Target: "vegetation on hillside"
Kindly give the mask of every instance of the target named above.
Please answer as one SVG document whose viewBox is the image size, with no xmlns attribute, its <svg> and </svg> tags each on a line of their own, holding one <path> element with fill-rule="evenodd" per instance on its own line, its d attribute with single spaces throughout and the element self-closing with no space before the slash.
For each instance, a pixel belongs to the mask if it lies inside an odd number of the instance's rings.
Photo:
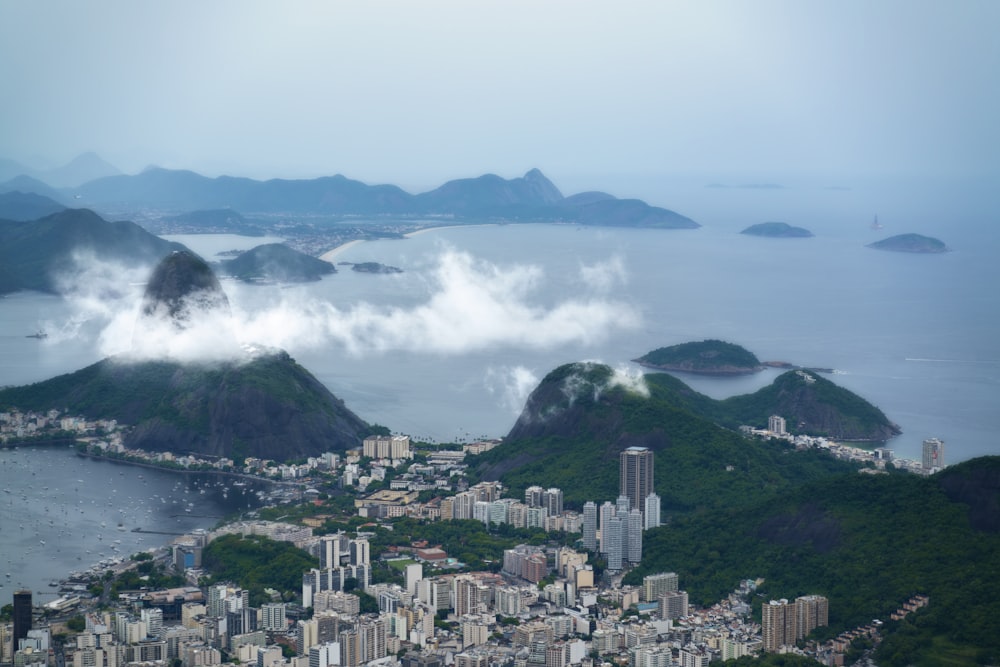
<svg viewBox="0 0 1000 667">
<path fill-rule="evenodd" d="M 750 497 L 769 497 L 787 487 L 832 474 L 856 470 L 856 466 L 813 451 L 796 452 L 784 442 L 746 438 L 694 413 L 712 402 L 669 375 L 654 374 L 644 377 L 649 396 L 615 383 L 611 368 L 594 364 L 570 364 L 552 371 L 532 394 L 521 418 L 501 445 L 469 461 L 474 474 L 483 479 L 502 479 L 515 496 L 532 484 L 563 488 L 566 505 L 579 508 L 587 501 L 613 500 L 618 494 L 618 455 L 626 446 L 647 446 L 655 452 L 655 487 L 667 512 L 740 504 Z"/>
<path fill-rule="evenodd" d="M 785 417 L 789 432 L 841 439 L 883 441 L 901 432 L 881 410 L 864 399 L 811 371 L 794 370 L 783 373 L 769 385 L 751 394 L 731 397 L 708 405 L 709 414 L 723 424 L 734 429 L 743 423 L 757 427 L 765 427 L 769 416 L 773 414 Z"/>
<path fill-rule="evenodd" d="M 271 600 L 263 589 L 270 588 L 279 591 L 286 602 L 295 599 L 301 591 L 303 573 L 318 566 L 318 559 L 288 542 L 275 541 L 263 536 L 252 536 L 226 535 L 213 540 L 204 550 L 202 556 L 203 567 L 211 575 L 206 583 L 232 582 L 249 591 L 251 607 Z"/>
<path fill-rule="evenodd" d="M 933 647 L 973 647 L 978 656 L 1000 657 L 1000 578 L 996 554 L 1000 553 L 1000 533 L 975 529 L 970 522 L 970 506 L 948 499 L 945 473 L 928 479 L 900 473 L 888 475 L 846 475 L 832 477 L 787 490 L 779 496 L 675 518 L 669 526 L 644 533 L 644 562 L 626 576 L 626 582 L 639 583 L 645 574 L 675 570 L 693 602 L 706 605 L 723 597 L 737 579 L 764 577 L 765 581 L 754 604 L 756 614 L 762 601 L 816 593 L 829 598 L 830 634 L 869 622 L 873 618 L 888 620 L 889 614 L 915 593 L 930 595 L 930 605 L 915 618 L 889 627 L 906 631 L 891 637 L 879 651 L 879 665 L 942 664 Z M 973 479 L 973 471 L 984 465 L 1000 469 L 1000 458 L 966 463 L 947 473 Z M 985 491 L 997 499 L 996 485 Z"/>
<path fill-rule="evenodd" d="M 0 390 L 0 409 L 16 408 L 43 411 L 54 407 L 93 419 L 114 419 L 133 428 L 127 436 L 127 444 L 152 451 L 173 450 L 234 457 L 257 456 L 283 461 L 355 445 L 370 429 L 314 377 L 282 351 L 239 362 L 189 364 L 161 361 L 134 362 L 112 357 L 75 372 L 30 385 Z"/>
</svg>

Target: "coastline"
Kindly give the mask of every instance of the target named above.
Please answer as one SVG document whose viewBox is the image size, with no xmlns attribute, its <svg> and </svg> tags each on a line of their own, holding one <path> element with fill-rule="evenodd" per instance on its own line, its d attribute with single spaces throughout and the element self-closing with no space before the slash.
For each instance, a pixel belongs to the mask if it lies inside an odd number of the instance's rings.
<svg viewBox="0 0 1000 667">
<path fill-rule="evenodd" d="M 407 233 L 402 236 L 405 238 L 410 238 L 430 232 L 446 229 L 450 229 L 459 227 L 464 228 L 470 228 L 487 227 L 500 226 L 501 223 L 478 223 L 474 224 L 463 224 L 443 225 L 419 229 L 412 232 Z"/>
<path fill-rule="evenodd" d="M 320 255 L 318 258 L 333 264 L 333 259 L 337 256 L 351 247 L 365 242 L 365 239 L 355 239 L 342 244 Z"/>
<path fill-rule="evenodd" d="M 406 239 L 430 232 L 446 229 L 461 228 L 470 228 L 500 226 L 501 223 L 477 223 L 475 224 L 462 224 L 444 225 L 422 228 L 403 234 L 402 238 Z M 318 258 L 333 264 L 335 258 L 347 250 L 352 247 L 366 242 L 369 239 L 355 239 L 344 243 L 318 256 Z"/>
</svg>

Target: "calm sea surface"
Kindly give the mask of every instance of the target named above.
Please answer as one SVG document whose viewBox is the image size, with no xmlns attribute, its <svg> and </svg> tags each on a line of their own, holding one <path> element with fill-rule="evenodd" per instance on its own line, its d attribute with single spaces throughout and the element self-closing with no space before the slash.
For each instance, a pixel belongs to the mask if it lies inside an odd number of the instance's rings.
<svg viewBox="0 0 1000 667">
<path fill-rule="evenodd" d="M 443 441 L 505 435 L 530 391 L 551 369 L 565 362 L 596 359 L 638 373 L 628 361 L 656 347 L 715 337 L 744 345 L 761 359 L 837 369 L 829 378 L 879 406 L 904 432 L 888 444 L 900 456 L 918 459 L 923 438 L 943 438 L 948 463 L 1000 452 L 1000 262 L 1000 237 L 980 212 L 952 220 L 947 232 L 934 234 L 933 220 L 912 207 L 912 227 L 892 228 L 892 214 L 883 216 L 885 230 L 873 231 L 855 212 L 848 225 L 844 211 L 832 206 L 805 222 L 818 236 L 808 239 L 760 239 L 737 234 L 744 226 L 768 217 L 712 213 L 701 230 L 679 231 L 591 228 L 563 225 L 488 226 L 431 230 L 406 239 L 352 244 L 333 261 L 375 261 L 404 269 L 400 275 L 357 274 L 347 267 L 317 283 L 281 288 L 223 283 L 237 314 L 256 323 L 242 328 L 258 342 L 284 347 L 362 418 L 419 438 Z M 112 555 L 166 543 L 168 536 L 130 532 L 134 526 L 171 532 L 211 524 L 232 505 L 231 499 L 179 475 L 82 459 L 63 448 L 24 448 L 0 452 L 0 582 L 11 591 L 18 583 L 47 592 L 49 580 Z M 91 364 L 108 354 L 107 327 L 115 313 L 135 311 L 142 285 L 136 285 L 124 296 L 109 295 L 97 305 L 24 292 L 0 298 L 0 386 L 35 382 Z M 941 236 L 954 251 L 941 256 L 894 254 L 864 248 L 866 243 L 909 230 Z M 739 378 L 682 378 L 699 391 L 718 398 L 751 391 L 772 381 L 775 371 Z M 232 236 L 173 236 L 204 256 L 270 241 Z M 739 193 L 749 205 L 768 193 Z M 43 340 L 26 337 L 41 328 L 51 335 Z"/>
<path fill-rule="evenodd" d="M 212 528 L 223 517 L 259 505 L 249 486 L 232 487 L 229 480 L 217 476 L 175 473 L 81 457 L 69 446 L 42 446 L 0 450 L 0 586 L 0 603 L 9 603 L 15 590 L 29 588 L 41 604 L 53 600 L 58 589 L 50 585 L 74 571 L 82 571 L 107 560 L 167 544 L 177 535 L 199 528 Z"/>
</svg>

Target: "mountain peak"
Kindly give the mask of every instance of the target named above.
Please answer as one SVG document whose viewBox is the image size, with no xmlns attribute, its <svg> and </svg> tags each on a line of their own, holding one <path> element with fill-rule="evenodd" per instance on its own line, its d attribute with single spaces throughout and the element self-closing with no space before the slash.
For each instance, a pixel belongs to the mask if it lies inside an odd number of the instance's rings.
<svg viewBox="0 0 1000 667">
<path fill-rule="evenodd" d="M 189 328 L 195 315 L 201 312 L 223 311 L 226 315 L 230 314 L 230 305 L 219 281 L 207 263 L 195 254 L 185 250 L 179 250 L 173 252 L 163 259 L 154 270 L 146 287 L 140 319 L 168 317 L 175 328 L 181 330 Z"/>
</svg>

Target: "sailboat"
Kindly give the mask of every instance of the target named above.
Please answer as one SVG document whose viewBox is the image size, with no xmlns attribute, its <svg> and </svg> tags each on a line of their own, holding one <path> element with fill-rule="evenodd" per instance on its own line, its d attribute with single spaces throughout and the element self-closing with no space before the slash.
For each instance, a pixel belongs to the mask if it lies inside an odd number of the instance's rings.
<svg viewBox="0 0 1000 667">
<path fill-rule="evenodd" d="M 879 223 L 877 214 L 875 216 L 873 221 L 871 224 L 871 229 L 874 230 L 880 230 L 884 227 Z"/>
</svg>

